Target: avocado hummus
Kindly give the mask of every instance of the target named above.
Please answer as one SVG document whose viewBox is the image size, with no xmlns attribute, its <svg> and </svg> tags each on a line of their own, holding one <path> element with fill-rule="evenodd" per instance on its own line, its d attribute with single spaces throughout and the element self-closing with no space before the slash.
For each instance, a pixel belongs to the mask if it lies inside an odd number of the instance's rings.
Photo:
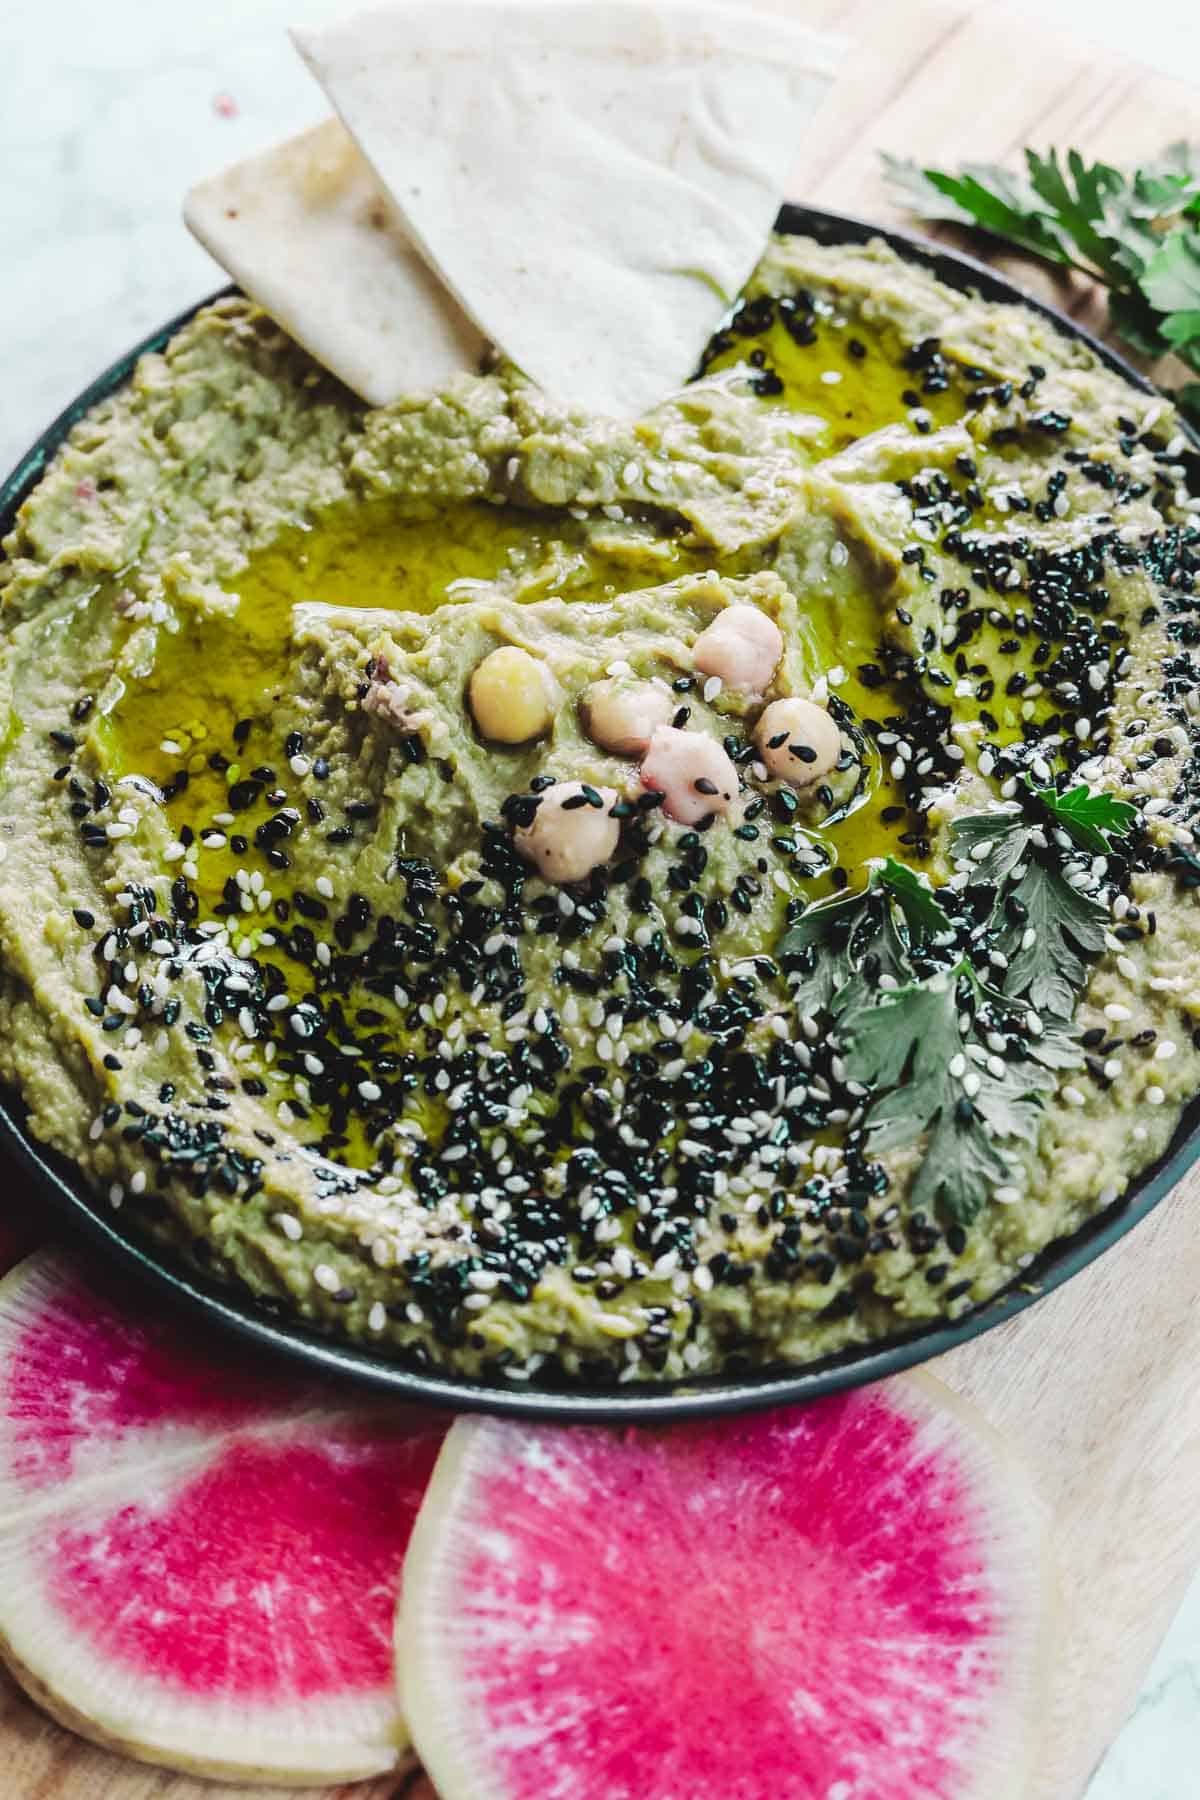
<svg viewBox="0 0 1200 1800">
<path fill-rule="evenodd" d="M 1196 460 L 1165 400 L 1136 390 L 1030 310 L 962 297 L 886 249 L 776 238 L 688 387 L 633 424 L 577 417 L 502 366 L 425 400 L 366 410 L 239 297 L 209 305 L 80 423 L 21 509 L 1 563 L 0 1073 L 21 1091 L 36 1136 L 75 1161 L 132 1227 L 317 1328 L 410 1363 L 508 1383 L 553 1375 L 592 1385 L 795 1363 L 962 1312 L 1122 1192 L 1165 1148 L 1200 1081 L 1200 725 Z"/>
</svg>

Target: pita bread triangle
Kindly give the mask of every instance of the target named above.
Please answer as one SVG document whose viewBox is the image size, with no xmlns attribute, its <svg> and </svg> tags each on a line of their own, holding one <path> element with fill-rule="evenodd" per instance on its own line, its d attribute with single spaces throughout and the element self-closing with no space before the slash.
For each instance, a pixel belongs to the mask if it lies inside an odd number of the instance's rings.
<svg viewBox="0 0 1200 1800">
<path fill-rule="evenodd" d="M 597 414 L 638 415 L 688 378 L 709 335 L 761 256 L 805 125 L 833 77 L 841 45 L 777 17 L 718 6 L 611 0 L 402 0 L 328 28 L 293 32 L 296 43 L 389 194 L 408 232 L 482 333 L 555 399 Z"/>
<path fill-rule="evenodd" d="M 331 119 L 192 188 L 183 211 L 188 227 L 221 265 L 299 344 L 370 404 L 384 405 L 404 394 L 432 393 L 460 371 L 479 367 L 485 342 L 413 245 L 374 174 L 338 120 Z"/>
</svg>

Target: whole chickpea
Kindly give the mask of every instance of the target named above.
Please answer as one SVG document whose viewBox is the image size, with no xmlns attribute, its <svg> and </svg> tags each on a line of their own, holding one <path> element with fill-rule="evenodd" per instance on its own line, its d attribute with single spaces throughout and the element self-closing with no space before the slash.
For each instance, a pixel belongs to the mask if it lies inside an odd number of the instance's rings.
<svg viewBox="0 0 1200 1800">
<path fill-rule="evenodd" d="M 481 736 L 498 744 L 519 745 L 541 737 L 548 729 L 560 700 L 557 685 L 545 664 L 525 649 L 507 644 L 489 653 L 477 666 L 469 681 L 470 707 Z"/>
</svg>

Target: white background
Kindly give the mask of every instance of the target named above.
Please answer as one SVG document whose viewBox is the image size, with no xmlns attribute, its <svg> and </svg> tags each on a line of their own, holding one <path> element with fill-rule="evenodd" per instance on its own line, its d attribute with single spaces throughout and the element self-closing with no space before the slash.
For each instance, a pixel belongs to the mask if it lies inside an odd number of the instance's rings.
<svg viewBox="0 0 1200 1800">
<path fill-rule="evenodd" d="M 328 107 L 285 38 L 285 26 L 339 15 L 349 0 L 0 0 L 0 344 L 4 345 L 0 435 L 0 472 L 7 470 L 47 422 L 85 383 L 139 338 L 224 279 L 179 223 L 180 196 L 194 180 L 323 116 Z M 1088 1794 L 1088 1800 L 1195 1800 L 1200 1791 L 1200 1583 L 1190 1593 L 1132 1718 Z M 1036 16 L 1200 86 L 1200 0 L 1026 0 Z"/>
</svg>

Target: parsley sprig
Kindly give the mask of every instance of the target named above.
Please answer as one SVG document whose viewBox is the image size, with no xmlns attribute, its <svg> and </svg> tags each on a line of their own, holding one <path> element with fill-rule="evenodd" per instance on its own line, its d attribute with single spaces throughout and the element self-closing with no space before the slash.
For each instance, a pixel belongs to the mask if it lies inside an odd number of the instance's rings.
<svg viewBox="0 0 1200 1800">
<path fill-rule="evenodd" d="M 1136 814 L 1132 805 L 1080 784 L 1060 795 L 1054 788 L 1027 788 L 1024 802 L 954 821 L 950 828 L 951 851 L 967 866 L 970 887 L 988 886 L 994 893 L 990 921 L 993 946 L 1007 961 L 1002 988 L 1007 996 L 1026 999 L 1038 1012 L 1069 1020 L 1086 977 L 1088 961 L 1103 951 L 1108 908 L 1066 876 L 1062 851 L 1047 837 L 1046 827 L 1062 831 L 1081 851 L 1104 855 L 1113 849 L 1113 840 L 1129 832 Z"/>
<path fill-rule="evenodd" d="M 791 982 L 793 1000 L 800 1010 L 811 1014 L 825 1009 L 842 1018 L 857 1010 L 881 982 L 886 987 L 911 980 L 921 958 L 940 935 L 952 933 L 955 925 L 929 886 L 912 870 L 890 857 L 871 870 L 865 890 L 830 898 L 811 906 L 780 940 L 779 954 L 798 963 Z"/>
<path fill-rule="evenodd" d="M 925 1139 L 925 1149 L 909 1195 L 913 1207 L 940 1207 L 951 1220 L 967 1225 L 979 1214 L 993 1189 L 1010 1174 L 1010 1149 L 1016 1143 L 1034 1141 L 1039 1120 L 1041 1095 L 1055 1085 L 1054 1069 L 1029 1056 L 1014 1061 L 990 1055 L 978 1036 L 982 1025 L 997 1025 L 996 1002 L 1007 1024 L 1015 1011 L 977 979 L 969 963 L 961 961 L 950 969 L 884 996 L 853 1022 L 844 1060 L 849 1078 L 877 1094 L 866 1115 L 866 1139 L 874 1152 L 897 1149 Z"/>
<path fill-rule="evenodd" d="M 970 1223 L 1009 1172 L 1015 1148 L 1034 1139 L 1043 1097 L 1082 1058 L 1069 1026 L 1091 960 L 1103 950 L 1109 911 L 1083 884 L 1091 875 L 1090 856 L 1112 853 L 1137 816 L 1132 805 L 1080 783 L 1065 792 L 1027 785 L 1019 799 L 957 820 L 950 827 L 950 850 L 961 871 L 954 882 L 937 890 L 892 857 L 872 869 L 865 889 L 814 903 L 791 927 L 778 945 L 798 1011 L 825 1015 L 843 1056 L 846 1078 L 863 1092 L 865 1138 L 873 1152 L 924 1144 L 911 1192 L 913 1206 L 940 1207 L 954 1222 Z"/>
<path fill-rule="evenodd" d="M 1088 160 L 1072 149 L 1062 159 L 1054 148 L 1045 157 L 1027 148 L 1023 171 L 981 163 L 965 163 L 955 172 L 923 167 L 911 160 L 884 155 L 885 172 L 896 193 L 920 216 L 976 227 L 1045 261 L 1079 271 L 1108 287 L 1111 326 L 1138 352 L 1155 358 L 1173 352 L 1200 374 L 1200 144 L 1172 142 L 1159 157 L 1132 171 Z M 1200 421 L 1200 382 L 1188 382 L 1176 397 L 1193 421 Z"/>
</svg>

